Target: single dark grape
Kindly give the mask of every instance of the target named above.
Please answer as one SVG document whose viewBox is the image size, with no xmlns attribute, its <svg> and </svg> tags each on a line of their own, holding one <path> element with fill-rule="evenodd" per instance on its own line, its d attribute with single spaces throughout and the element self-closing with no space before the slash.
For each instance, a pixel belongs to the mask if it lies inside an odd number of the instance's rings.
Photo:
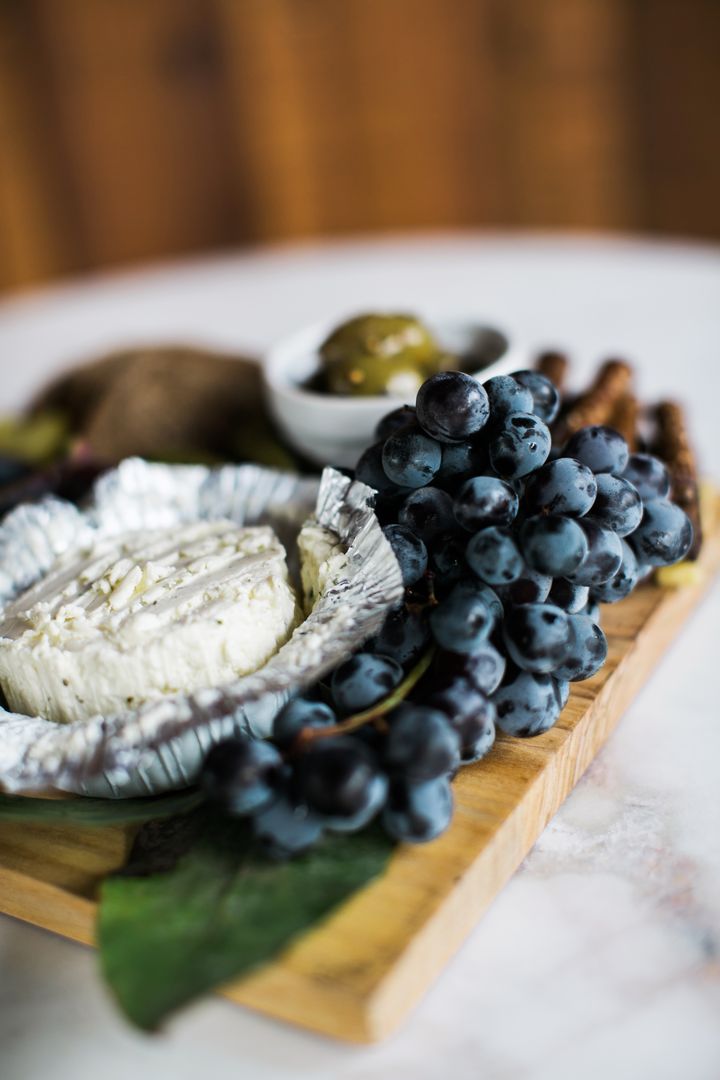
<svg viewBox="0 0 720 1080">
<path fill-rule="evenodd" d="M 453 594 L 458 595 L 464 592 L 482 599 L 489 611 L 491 616 L 493 627 L 501 621 L 504 616 L 503 605 L 496 591 L 473 576 L 467 575 L 454 585 Z"/>
<path fill-rule="evenodd" d="M 379 422 L 375 431 L 375 436 L 376 440 L 383 442 L 391 436 L 404 429 L 412 426 L 417 423 L 416 411 L 414 407 L 409 405 L 404 405 L 393 410 L 384 416 Z"/>
<path fill-rule="evenodd" d="M 436 838 L 446 830 L 452 818 L 453 798 L 449 781 L 444 777 L 416 784 L 403 777 L 392 779 L 387 803 L 382 816 L 383 827 L 394 840 L 407 843 L 424 843 Z"/>
<path fill-rule="evenodd" d="M 302 697 L 294 697 L 280 711 L 275 718 L 273 726 L 273 739 L 282 747 L 288 747 L 293 743 L 303 728 L 317 728 L 324 727 L 337 723 L 337 718 L 331 707 L 322 701 L 312 700 Z"/>
<path fill-rule="evenodd" d="M 496 724 L 505 734 L 522 737 L 532 737 L 547 731 L 557 720 L 563 707 L 564 690 L 562 684 L 547 674 L 538 674 L 514 669 L 508 676 L 507 680 L 496 693 L 493 699 L 496 707 Z"/>
<path fill-rule="evenodd" d="M 496 734 L 496 728 L 494 719 L 482 720 L 479 716 L 457 727 L 461 740 L 461 759 L 463 765 L 473 764 L 483 759 L 490 751 L 495 744 Z M 495 709 L 493 703 L 489 702 L 494 716 Z"/>
<path fill-rule="evenodd" d="M 602 667 L 607 656 L 607 641 L 601 628 L 585 614 L 574 614 L 569 616 L 570 639 L 565 659 L 553 672 L 556 678 L 568 681 L 580 681 L 591 677 Z"/>
<path fill-rule="evenodd" d="M 534 400 L 531 391 L 523 386 L 510 375 L 499 375 L 486 380 L 483 384 L 489 399 L 491 419 L 495 422 L 512 412 L 520 412 L 529 413 L 534 411 Z"/>
<path fill-rule="evenodd" d="M 294 783 L 303 801 L 314 811 L 330 817 L 354 817 L 366 811 L 370 804 L 376 805 L 375 784 L 381 774 L 372 754 L 366 745 L 351 735 L 315 739 L 299 756 L 295 764 Z"/>
<path fill-rule="evenodd" d="M 549 426 L 556 418 L 560 408 L 560 394 L 550 379 L 536 371 L 525 370 L 513 373 L 513 378 L 522 386 L 528 389 L 532 395 L 533 403 L 532 407 L 528 410 L 533 412 Z"/>
<path fill-rule="evenodd" d="M 680 507 L 666 500 L 657 499 L 645 503 L 643 517 L 638 527 L 632 536 L 631 544 L 640 561 L 652 566 L 670 565 L 683 559 L 690 549 L 693 539 L 693 528 L 689 518 Z"/>
<path fill-rule="evenodd" d="M 492 643 L 487 642 L 473 655 L 462 655 L 439 651 L 433 665 L 430 692 L 444 689 L 457 680 L 465 680 L 476 689 L 487 695 L 493 694 L 503 679 L 506 669 L 506 658 Z"/>
<path fill-rule="evenodd" d="M 277 859 L 286 859 L 298 855 L 316 844 L 323 832 L 324 822 L 323 817 L 313 811 L 286 790 L 274 801 L 258 812 L 252 819 L 253 832 L 268 855 Z"/>
<path fill-rule="evenodd" d="M 561 457 L 549 462 L 528 478 L 524 495 L 524 508 L 527 514 L 550 513 L 572 517 L 580 517 L 588 513 L 592 507 L 597 493 L 596 479 L 591 470 L 580 462 L 570 457 Z"/>
<path fill-rule="evenodd" d="M 636 453 L 630 455 L 628 462 L 623 472 L 623 477 L 634 485 L 643 501 L 648 501 L 660 498 L 666 498 L 670 492 L 670 477 L 667 469 L 660 459 L 650 454 Z"/>
<path fill-rule="evenodd" d="M 596 474 L 603 473 L 621 474 L 627 466 L 629 458 L 629 450 L 625 440 L 615 429 L 602 425 L 590 425 L 579 430 L 570 438 L 564 449 L 564 456 L 574 458 L 586 465 Z"/>
<path fill-rule="evenodd" d="M 460 741 L 458 735 L 441 712 L 424 705 L 405 703 L 390 715 L 385 752 L 385 765 L 392 773 L 400 773 L 413 782 L 420 782 L 451 774 L 458 769 L 460 758 Z"/>
<path fill-rule="evenodd" d="M 501 585 L 510 583 L 520 577 L 524 568 L 523 559 L 513 536 L 509 530 L 491 526 L 480 531 L 471 538 L 466 549 L 466 558 L 470 567 L 487 585 Z"/>
<path fill-rule="evenodd" d="M 607 473 L 597 475 L 597 495 L 592 510 L 592 516 L 595 521 L 613 531 L 620 537 L 624 537 L 635 531 L 640 522 L 643 514 L 643 504 L 637 489 L 626 478 Z"/>
<path fill-rule="evenodd" d="M 466 530 L 473 532 L 490 525 L 505 526 L 510 525 L 517 515 L 519 504 L 518 496 L 509 485 L 497 477 L 485 476 L 476 476 L 466 481 L 456 494 L 453 506 L 456 521 Z"/>
<path fill-rule="evenodd" d="M 465 556 L 466 538 L 455 531 L 441 534 L 433 540 L 431 552 L 431 565 L 437 577 L 437 582 L 441 589 L 446 588 L 467 574 L 468 570 Z"/>
<path fill-rule="evenodd" d="M 482 473 L 487 469 L 489 461 L 486 446 L 475 442 L 465 442 L 454 444 L 443 444 L 442 462 L 435 479 L 435 483 L 442 486 L 448 490 L 456 490 L 466 479 Z"/>
<path fill-rule="evenodd" d="M 594 587 L 613 578 L 622 564 L 622 549 L 620 536 L 588 517 L 580 519 L 579 523 L 587 538 L 589 550 L 587 555 L 577 570 L 566 575 L 572 583 Z"/>
<path fill-rule="evenodd" d="M 408 489 L 402 489 L 392 482 L 384 471 L 382 458 L 383 450 L 383 443 L 376 443 L 368 448 L 360 457 L 355 469 L 355 478 L 375 490 L 382 495 L 392 496 Z"/>
<path fill-rule="evenodd" d="M 501 428 L 493 435 L 489 444 L 490 463 L 498 475 L 507 479 L 523 477 L 542 466 L 549 454 L 551 446 L 551 437 L 548 427 L 534 413 L 516 412 L 503 417 Z"/>
<path fill-rule="evenodd" d="M 397 685 L 403 677 L 403 670 L 400 664 L 388 657 L 366 653 L 358 653 L 338 667 L 332 675 L 331 688 L 333 699 L 340 712 L 344 714 L 360 712 L 374 705 L 386 697 Z"/>
<path fill-rule="evenodd" d="M 408 495 L 401 505 L 398 514 L 399 522 L 411 530 L 427 544 L 431 543 L 440 533 L 450 531 L 456 526 L 452 508 L 452 500 L 446 492 L 434 487 L 426 487 L 417 490 Z"/>
<path fill-rule="evenodd" d="M 376 637 L 366 644 L 366 649 L 374 653 L 390 657 L 405 668 L 414 664 L 428 647 L 431 637 L 427 616 L 424 612 L 402 604 L 389 613 L 382 628 Z"/>
<path fill-rule="evenodd" d="M 452 652 L 461 653 L 473 653 L 484 643 L 493 625 L 493 614 L 482 596 L 478 594 L 474 594 L 466 588 L 459 588 L 454 590 L 430 613 L 430 626 L 434 639 L 440 647 Z"/>
<path fill-rule="evenodd" d="M 584 532 L 576 520 L 569 517 L 551 514 L 532 517 L 526 520 L 521 529 L 521 547 L 524 558 L 532 568 L 551 577 L 562 577 L 577 570 L 588 555 L 589 545 Z"/>
<path fill-rule="evenodd" d="M 489 695 L 495 692 L 504 677 L 506 666 L 506 657 L 493 644 L 487 643 L 469 658 L 465 670 L 470 681 L 480 690 Z"/>
<path fill-rule="evenodd" d="M 466 678 L 458 678 L 443 689 L 437 690 L 429 696 L 427 702 L 428 706 L 441 712 L 457 733 L 460 741 L 460 753 L 463 763 L 478 761 L 488 753 L 495 741 L 495 706 L 487 695 L 480 691 Z"/>
<path fill-rule="evenodd" d="M 520 576 L 510 584 L 494 586 L 498 598 L 504 606 L 533 603 L 543 603 L 548 597 L 553 581 L 552 577 L 535 570 L 525 565 Z"/>
<path fill-rule="evenodd" d="M 569 616 L 561 609 L 549 604 L 529 604 L 517 606 L 507 611 L 503 629 L 504 639 L 510 656 L 517 666 L 526 671 L 547 674 L 554 671 L 566 656 L 570 637 Z"/>
<path fill-rule="evenodd" d="M 205 759 L 201 773 L 201 787 L 210 800 L 220 804 L 226 812 L 235 815 L 253 814 L 276 798 L 282 769 L 282 758 L 277 748 L 271 743 L 242 735 L 238 735 L 214 745 Z"/>
<path fill-rule="evenodd" d="M 387 776 L 380 771 L 369 784 L 365 801 L 359 810 L 348 816 L 331 816 L 324 819 L 324 827 L 329 831 L 336 833 L 349 833 L 356 832 L 366 827 L 373 818 L 381 811 L 387 800 L 388 786 Z M 362 738 L 356 733 L 356 740 L 371 749 L 370 742 L 367 738 Z"/>
<path fill-rule="evenodd" d="M 405 588 L 414 585 L 423 577 L 426 572 L 428 564 L 428 554 L 425 544 L 418 536 L 405 526 L 391 523 L 382 530 L 392 547 L 400 568 Z"/>
<path fill-rule="evenodd" d="M 432 376 L 421 386 L 417 396 L 416 406 L 418 419 L 422 427 L 429 435 L 443 443 L 461 442 L 478 433 L 485 425 L 489 416 L 489 406 L 487 394 L 481 384 L 469 375 L 455 371 L 438 373 Z"/>
<path fill-rule="evenodd" d="M 606 582 L 594 586 L 593 593 L 594 597 L 604 603 L 613 603 L 625 598 L 634 590 L 641 578 L 641 567 L 631 546 L 624 539 L 621 543 L 622 549 L 622 563 L 616 574 Z"/>
<path fill-rule="evenodd" d="M 576 585 L 563 578 L 558 578 L 553 581 L 548 597 L 549 602 L 569 613 L 578 613 L 586 606 L 589 596 L 589 586 Z"/>
<path fill-rule="evenodd" d="M 419 488 L 429 483 L 441 467 L 442 451 L 439 443 L 417 430 L 405 429 L 388 438 L 383 446 L 382 457 L 383 469 L 390 480 L 400 487 Z"/>
</svg>

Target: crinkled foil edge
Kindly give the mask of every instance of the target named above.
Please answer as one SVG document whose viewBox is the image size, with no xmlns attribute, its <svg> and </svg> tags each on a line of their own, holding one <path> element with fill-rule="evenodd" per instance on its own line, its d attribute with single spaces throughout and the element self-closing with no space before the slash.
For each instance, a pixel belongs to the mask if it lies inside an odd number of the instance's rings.
<svg viewBox="0 0 720 1080">
<path fill-rule="evenodd" d="M 16 508 L 0 527 L 0 604 L 7 602 L 44 574 L 58 556 L 97 537 L 139 528 L 165 527 L 200 519 L 228 517 L 240 524 L 271 523 L 289 550 L 308 515 L 337 534 L 347 549 L 347 563 L 340 576 L 323 590 L 312 611 L 287 642 L 258 672 L 224 686 L 159 700 L 130 712 L 64 725 L 0 710 L 0 787 L 16 792 L 52 789 L 112 797 L 159 793 L 191 784 L 209 747 L 234 732 L 247 731 L 259 737 L 268 736 L 275 714 L 288 697 L 317 681 L 378 631 L 389 608 L 398 603 L 404 590 L 398 564 L 372 509 L 373 490 L 328 467 L 319 481 L 256 466 L 170 466 L 129 458 L 97 482 L 90 505 L 84 510 L 54 498 Z"/>
</svg>

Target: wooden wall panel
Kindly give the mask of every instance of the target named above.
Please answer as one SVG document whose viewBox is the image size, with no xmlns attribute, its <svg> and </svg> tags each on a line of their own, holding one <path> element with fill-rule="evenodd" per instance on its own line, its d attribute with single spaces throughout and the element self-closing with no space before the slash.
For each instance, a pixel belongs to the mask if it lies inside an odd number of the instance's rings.
<svg viewBox="0 0 720 1080">
<path fill-rule="evenodd" d="M 628 4 L 623 0 L 555 0 L 550 4 L 529 0 L 495 4 L 499 111 L 498 134 L 502 148 L 501 163 L 506 195 L 502 211 L 503 220 L 526 225 L 546 223 L 569 227 L 632 228 L 635 219 L 634 136 L 627 109 L 627 26 Z"/>
<path fill-rule="evenodd" d="M 341 4 L 334 0 L 225 0 L 219 6 L 228 56 L 230 98 L 234 107 L 234 144 L 242 146 L 257 236 L 279 236 L 373 228 L 397 228 L 498 219 L 497 164 L 493 160 L 492 92 L 488 33 L 490 9 L 471 0 L 366 0 Z M 468 182 L 477 172 L 476 148 L 482 147 L 484 174 L 480 183 Z"/>
<path fill-rule="evenodd" d="M 24 11 L 15 5 L 0 2 L 0 288 L 20 285 L 45 278 L 73 269 L 75 262 L 74 238 L 69 227 L 52 147 L 53 140 L 48 117 L 42 106 L 42 77 L 34 68 L 31 31 Z"/>
<path fill-rule="evenodd" d="M 214 20 L 207 18 L 204 0 L 29 0 L 36 18 L 36 40 L 39 60 L 48 73 L 52 94 L 47 106 L 59 131 L 63 165 L 68 172 L 73 212 L 82 261 L 89 266 L 222 244 L 234 231 L 233 208 L 224 115 L 219 48 Z"/>
<path fill-rule="evenodd" d="M 716 0 L 656 0 L 630 5 L 629 66 L 634 88 L 628 99 L 638 137 L 638 184 L 643 192 L 643 203 L 638 209 L 636 227 L 720 238 L 720 2 Z"/>
<path fill-rule="evenodd" d="M 0 285 L 6 287 L 82 269 L 265 240 L 357 231 L 493 225 L 643 229 L 720 236 L 720 140 L 716 115 L 720 89 L 720 2 L 716 0 L 61 0 L 0 0 Z"/>
</svg>

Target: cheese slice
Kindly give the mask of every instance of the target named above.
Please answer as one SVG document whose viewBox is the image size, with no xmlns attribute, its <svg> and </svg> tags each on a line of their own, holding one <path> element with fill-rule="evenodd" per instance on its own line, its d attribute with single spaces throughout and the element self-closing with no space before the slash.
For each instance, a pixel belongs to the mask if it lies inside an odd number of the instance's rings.
<svg viewBox="0 0 720 1080">
<path fill-rule="evenodd" d="M 285 551 L 270 527 L 240 527 L 227 520 L 194 523 L 170 529 L 133 532 L 98 541 L 91 549 L 60 559 L 46 576 L 5 608 L 0 619 L 0 682 L 11 710 L 65 723 L 125 711 L 161 696 L 224 684 L 258 669 L 286 642 L 302 615 L 289 580 Z"/>
</svg>

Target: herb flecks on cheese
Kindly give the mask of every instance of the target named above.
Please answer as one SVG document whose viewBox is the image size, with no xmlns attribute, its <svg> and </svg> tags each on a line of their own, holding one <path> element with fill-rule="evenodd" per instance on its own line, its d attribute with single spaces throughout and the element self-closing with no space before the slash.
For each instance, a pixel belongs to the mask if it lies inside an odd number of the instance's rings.
<svg viewBox="0 0 720 1080">
<path fill-rule="evenodd" d="M 61 559 L 43 579 L 5 608 L 0 625 L 0 682 L 12 710 L 66 722 L 122 712 L 159 697 L 227 683 L 262 666 L 288 639 L 301 616 L 288 576 L 285 551 L 270 527 L 242 527 L 225 520 L 195 523 L 171 529 L 132 532 L 98 542 L 93 548 Z"/>
</svg>

